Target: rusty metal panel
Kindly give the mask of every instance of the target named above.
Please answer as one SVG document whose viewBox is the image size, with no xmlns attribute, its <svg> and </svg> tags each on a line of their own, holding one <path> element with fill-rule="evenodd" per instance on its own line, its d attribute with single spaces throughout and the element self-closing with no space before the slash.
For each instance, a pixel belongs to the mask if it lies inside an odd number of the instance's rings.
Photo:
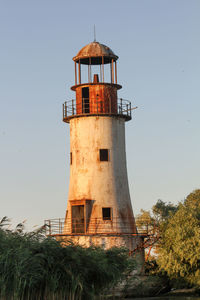
<svg viewBox="0 0 200 300">
<path fill-rule="evenodd" d="M 118 58 L 118 56 L 114 54 L 114 53 L 108 46 L 101 44 L 98 42 L 92 42 L 82 48 L 78 53 L 73 59 L 76 62 L 80 61 L 82 65 L 83 64 L 89 64 L 90 62 L 94 65 L 103 63 L 102 62 L 102 56 L 104 59 L 104 63 L 106 64 L 112 62 L 112 58 L 115 62 Z M 91 60 L 89 59 L 90 57 L 91 59 Z"/>
</svg>

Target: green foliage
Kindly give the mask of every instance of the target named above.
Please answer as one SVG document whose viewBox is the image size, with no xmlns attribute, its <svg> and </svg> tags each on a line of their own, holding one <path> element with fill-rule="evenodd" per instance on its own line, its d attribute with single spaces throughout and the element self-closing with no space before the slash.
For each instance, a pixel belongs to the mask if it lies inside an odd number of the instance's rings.
<svg viewBox="0 0 200 300">
<path fill-rule="evenodd" d="M 156 260 L 154 256 L 153 257 L 149 257 L 147 261 L 145 263 L 145 274 L 152 275 L 156 274 L 157 276 L 158 272 L 158 265 Z"/>
<path fill-rule="evenodd" d="M 196 190 L 189 195 L 188 196 L 183 204 L 179 204 L 178 209 L 174 215 L 168 220 L 162 228 L 161 236 L 162 236 L 158 262 L 160 270 L 167 272 L 168 276 L 173 280 L 182 279 L 190 285 L 200 286 L 200 190 Z"/>
<path fill-rule="evenodd" d="M 177 211 L 178 207 L 169 202 L 170 203 L 167 203 L 159 199 L 156 204 L 152 207 L 152 212 L 145 210 L 141 209 L 140 214 L 136 216 L 136 224 L 139 231 L 140 232 L 148 227 L 148 229 L 153 229 L 156 225 L 157 229 L 157 230 L 172 216 Z"/>
<path fill-rule="evenodd" d="M 177 206 L 176 206 L 169 202 L 167 205 L 166 202 L 165 202 L 159 199 L 156 204 L 152 207 L 153 217 L 154 220 L 160 223 L 161 222 L 165 221 L 172 215 L 177 211 Z"/>
<path fill-rule="evenodd" d="M 23 233 L 23 224 L 19 224 L 14 231 L 10 231 L 4 228 L 2 224 L 7 224 L 8 219 L 4 218 L 1 223 L 0 234 L 0 299 L 13 300 L 46 300 L 44 299 L 53 300 L 92 299 L 95 295 L 99 295 L 122 279 L 124 273 L 130 268 L 130 260 L 127 254 L 127 250 L 115 248 L 108 250 L 93 247 L 85 248 L 71 244 L 65 246 L 59 242 L 53 239 L 44 237 L 43 232 L 43 228 L 37 232 L 27 233 Z"/>
<path fill-rule="evenodd" d="M 141 209 L 140 212 L 140 214 L 136 216 L 136 225 L 139 233 L 142 233 L 148 231 L 146 230 L 150 230 L 154 228 L 154 224 L 155 222 L 150 213 L 151 212 Z"/>
</svg>

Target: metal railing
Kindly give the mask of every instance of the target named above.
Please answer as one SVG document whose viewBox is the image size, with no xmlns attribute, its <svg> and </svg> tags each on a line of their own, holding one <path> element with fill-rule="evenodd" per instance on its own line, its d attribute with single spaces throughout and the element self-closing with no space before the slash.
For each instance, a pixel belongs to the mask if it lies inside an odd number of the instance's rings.
<svg viewBox="0 0 200 300">
<path fill-rule="evenodd" d="M 123 117 L 126 119 L 130 120 L 132 115 L 131 112 L 132 112 L 131 103 L 130 101 L 120 98 L 115 102 L 113 99 L 109 98 L 102 100 L 98 98 L 83 98 L 81 103 L 76 103 L 76 99 L 75 101 L 74 99 L 64 102 L 63 107 L 63 120 L 67 120 L 72 118 L 76 116 L 83 115 L 93 114 L 102 115 L 118 115 Z"/>
<path fill-rule="evenodd" d="M 59 235 L 106 235 L 113 234 L 120 235 L 124 234 L 139 235 L 147 236 L 150 235 L 154 235 L 157 229 L 155 224 L 143 223 L 143 225 L 136 228 L 138 230 L 134 230 L 135 225 L 132 219 L 130 220 L 123 220 L 123 222 L 120 218 L 116 218 L 109 220 L 104 220 L 100 218 L 97 218 L 85 220 L 75 219 L 77 218 L 67 220 L 66 222 L 64 218 L 62 219 L 57 219 L 45 220 L 46 235 L 50 236 Z M 137 221 L 136 225 L 137 226 Z"/>
</svg>

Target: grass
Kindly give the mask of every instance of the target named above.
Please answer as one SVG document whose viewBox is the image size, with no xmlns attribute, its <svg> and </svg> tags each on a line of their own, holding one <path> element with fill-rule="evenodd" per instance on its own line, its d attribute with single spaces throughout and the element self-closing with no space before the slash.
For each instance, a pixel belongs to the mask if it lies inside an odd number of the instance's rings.
<svg viewBox="0 0 200 300">
<path fill-rule="evenodd" d="M 19 224 L 14 231 L 8 230 L 9 221 L 5 216 L 0 222 L 0 300 L 62 300 L 70 300 L 93 299 L 97 296 L 102 295 L 107 290 L 116 284 L 119 280 L 123 279 L 124 274 L 131 268 L 133 268 L 133 260 L 129 258 L 126 249 L 114 248 L 107 250 L 97 247 L 93 247 L 85 248 L 72 244 L 64 246 L 59 242 L 52 238 L 45 237 L 43 227 L 36 231 L 28 233 L 24 232 L 24 228 L 23 224 Z"/>
</svg>

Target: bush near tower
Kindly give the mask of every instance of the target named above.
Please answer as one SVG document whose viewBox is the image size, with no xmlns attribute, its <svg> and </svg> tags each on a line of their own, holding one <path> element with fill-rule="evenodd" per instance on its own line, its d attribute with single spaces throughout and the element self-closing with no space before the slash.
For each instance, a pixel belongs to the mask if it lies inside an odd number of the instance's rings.
<svg viewBox="0 0 200 300">
<path fill-rule="evenodd" d="M 7 218 L 3 218 L 0 222 L 0 299 L 3 300 L 61 300 L 70 300 L 93 299 L 95 295 L 100 295 L 117 283 L 121 279 L 132 264 L 127 254 L 127 250 L 118 248 L 106 250 L 96 247 L 85 248 L 71 244 L 66 246 L 52 238 L 46 238 L 42 230 L 26 233 L 23 230 L 23 224 L 19 224 L 16 229 L 12 231 L 8 229 L 9 222 Z"/>
<path fill-rule="evenodd" d="M 156 204 L 152 208 L 151 212 L 149 211 L 142 210 L 139 216 L 137 216 L 136 221 L 139 226 L 143 226 L 147 219 L 149 226 L 153 226 L 156 224 L 157 235 L 159 235 L 159 239 L 153 248 L 152 254 L 146 263 L 146 272 L 156 275 L 162 276 L 166 276 L 169 278 L 171 287 L 178 288 L 195 287 L 200 288 L 200 189 L 197 189 L 188 195 L 185 200 L 177 205 L 173 205 L 172 203 L 166 203 L 159 199 Z"/>
<path fill-rule="evenodd" d="M 191 286 L 196 286 L 200 287 L 200 190 L 196 190 L 188 195 L 183 204 L 179 204 L 178 209 L 174 215 L 169 218 L 169 220 L 162 225 L 161 234 L 161 241 L 159 251 L 158 263 L 160 271 L 165 271 L 171 280 L 185 283 Z"/>
</svg>

